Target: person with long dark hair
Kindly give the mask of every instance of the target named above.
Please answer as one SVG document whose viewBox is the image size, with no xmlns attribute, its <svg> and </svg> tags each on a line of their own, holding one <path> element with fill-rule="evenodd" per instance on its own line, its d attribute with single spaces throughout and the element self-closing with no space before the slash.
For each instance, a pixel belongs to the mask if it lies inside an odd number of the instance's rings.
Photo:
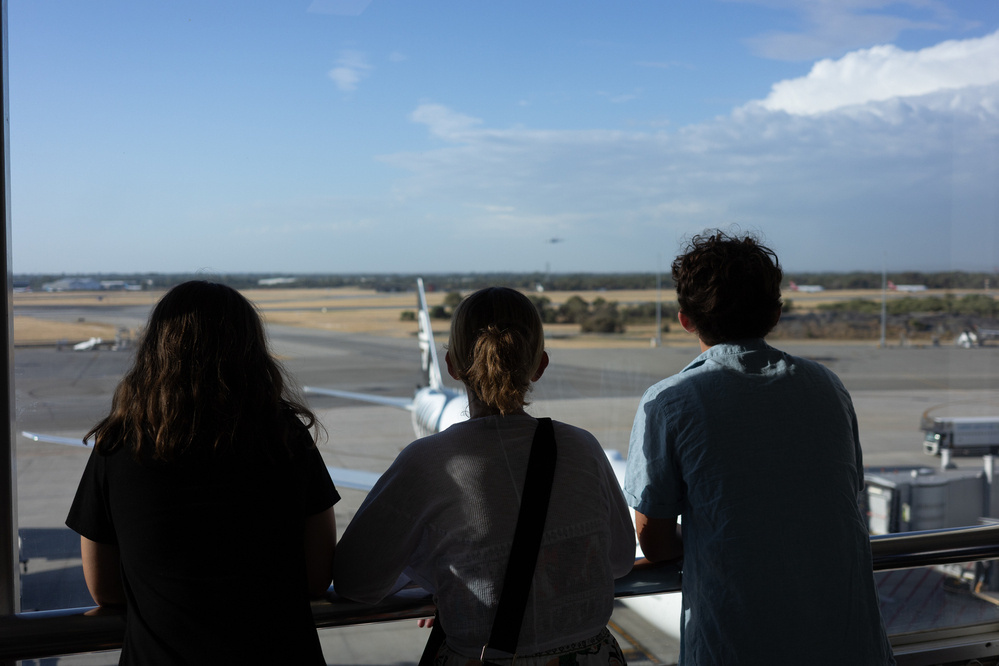
<svg viewBox="0 0 999 666">
<path fill-rule="evenodd" d="M 190 664 L 201 663 L 324 663 L 308 599 L 324 594 L 331 582 L 336 533 L 333 505 L 339 498 L 312 436 L 321 429 L 313 413 L 294 397 L 277 362 L 270 356 L 261 319 L 252 305 L 237 291 L 221 284 L 193 280 L 172 288 L 153 309 L 132 366 L 115 389 L 110 412 L 87 434 L 95 443 L 66 524 L 81 535 L 81 551 L 87 586 L 99 606 L 126 606 L 126 630 L 120 663 Z"/>
<path fill-rule="evenodd" d="M 432 656 L 437 665 L 477 663 L 480 656 L 507 664 L 511 655 L 487 646 L 503 588 L 534 438 L 540 422 L 525 411 L 528 393 L 549 364 L 538 310 L 525 295 L 511 289 L 494 287 L 476 291 L 455 307 L 446 362 L 450 375 L 464 384 L 469 400 L 469 419 L 407 446 L 375 485 L 351 521 L 337 547 L 334 586 L 338 595 L 372 604 L 389 594 L 403 572 L 433 594 L 446 639 Z M 517 664 L 625 664 L 621 650 L 606 628 L 614 603 L 614 579 L 629 572 L 635 560 L 635 538 L 629 512 L 612 469 L 599 443 L 589 432 L 564 423 L 553 422 L 557 457 L 537 562 L 532 579 L 522 623 L 514 630 Z"/>
</svg>

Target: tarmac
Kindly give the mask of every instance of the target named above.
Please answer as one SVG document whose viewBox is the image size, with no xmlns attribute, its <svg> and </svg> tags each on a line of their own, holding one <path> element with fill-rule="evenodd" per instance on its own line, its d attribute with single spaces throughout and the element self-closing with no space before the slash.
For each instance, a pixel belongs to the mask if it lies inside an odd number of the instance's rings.
<svg viewBox="0 0 999 666">
<path fill-rule="evenodd" d="M 854 398 L 867 465 L 938 465 L 939 461 L 923 454 L 919 421 L 923 412 L 999 416 L 999 348 L 903 347 L 879 348 L 874 344 L 791 343 L 779 341 L 774 345 L 825 364 L 839 374 Z M 27 569 L 22 575 L 22 610 L 92 606 L 83 582 L 77 536 L 62 525 L 90 450 L 17 439 L 18 517 Z M 619 449 L 624 455 L 639 396 L 650 384 L 683 368 L 699 352 L 692 340 L 690 345 L 643 349 L 576 349 L 551 351 L 552 364 L 537 386 L 529 412 L 576 424 L 593 432 L 606 448 Z M 15 349 L 17 429 L 79 437 L 107 412 L 114 387 L 131 360 L 129 352 L 102 350 L 75 352 L 44 348 Z M 275 326 L 268 328 L 273 349 L 296 383 L 407 397 L 422 382 L 416 340 L 381 338 Z M 414 437 L 407 412 L 319 396 L 309 398 L 328 434 L 320 447 L 327 464 L 381 472 Z M 322 630 L 320 634 L 328 664 L 416 664 L 428 633 L 411 621 Z M 679 646 L 620 603 L 611 622 L 632 663 L 675 663 Z M 346 526 L 365 494 L 345 489 L 335 511 L 339 528 Z M 107 314 L 87 310 L 86 316 L 133 326 L 145 319 L 147 307 Z M 115 652 L 43 660 L 47 664 L 117 664 Z M 71 307 L 45 316 L 75 318 L 82 315 Z M 958 464 L 981 467 L 979 460 L 961 460 Z"/>
</svg>

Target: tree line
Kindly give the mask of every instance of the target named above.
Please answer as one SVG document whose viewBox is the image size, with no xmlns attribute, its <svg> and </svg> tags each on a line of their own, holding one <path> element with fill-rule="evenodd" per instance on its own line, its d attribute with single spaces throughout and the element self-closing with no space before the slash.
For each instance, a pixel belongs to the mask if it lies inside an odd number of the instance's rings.
<svg viewBox="0 0 999 666">
<path fill-rule="evenodd" d="M 197 273 L 103 273 L 59 274 L 14 274 L 14 280 L 18 285 L 40 290 L 43 284 L 67 277 L 88 277 L 97 280 L 120 280 L 149 289 L 161 290 L 192 279 L 204 279 L 220 282 L 238 289 L 279 288 L 326 288 L 349 287 L 368 288 L 384 292 L 403 292 L 413 290 L 417 277 L 423 277 L 429 290 L 466 292 L 487 286 L 504 286 L 531 291 L 591 291 L 643 290 L 656 288 L 656 275 L 651 273 L 517 273 L 503 272 L 481 273 L 380 273 L 360 274 L 312 273 Z M 897 284 L 923 284 L 929 289 L 981 289 L 987 284 L 994 288 L 999 286 L 997 273 L 952 271 L 940 272 L 903 271 L 887 273 L 887 279 Z M 828 290 L 847 289 L 881 289 L 883 275 L 879 272 L 796 272 L 785 274 L 785 288 L 791 281 L 807 285 L 819 285 Z M 661 276 L 663 289 L 672 289 L 673 285 L 668 272 Z M 292 278 L 291 282 L 260 283 L 275 278 Z"/>
</svg>

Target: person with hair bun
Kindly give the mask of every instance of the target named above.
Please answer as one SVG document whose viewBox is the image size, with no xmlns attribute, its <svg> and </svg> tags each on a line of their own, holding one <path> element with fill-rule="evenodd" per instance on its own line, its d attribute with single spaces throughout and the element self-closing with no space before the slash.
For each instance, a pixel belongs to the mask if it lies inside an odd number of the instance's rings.
<svg viewBox="0 0 999 666">
<path fill-rule="evenodd" d="M 513 540 L 529 455 L 538 421 L 524 410 L 529 392 L 549 364 L 539 312 L 527 297 L 511 288 L 491 287 L 472 293 L 457 306 L 452 318 L 450 343 L 445 359 L 449 374 L 464 384 L 468 395 L 469 420 L 414 442 L 404 449 L 367 496 L 338 543 L 334 571 L 334 588 L 340 596 L 372 604 L 390 594 L 403 574 L 433 593 L 446 640 L 436 654 L 436 665 L 477 663 L 489 638 Z M 614 579 L 631 571 L 635 554 L 635 537 L 627 505 L 603 449 L 588 431 L 554 421 L 557 460 L 542 541 L 517 646 L 516 664 L 625 664 L 624 656 L 606 627 L 613 607 Z M 486 659 L 508 664 L 510 655 L 485 652 Z"/>
</svg>

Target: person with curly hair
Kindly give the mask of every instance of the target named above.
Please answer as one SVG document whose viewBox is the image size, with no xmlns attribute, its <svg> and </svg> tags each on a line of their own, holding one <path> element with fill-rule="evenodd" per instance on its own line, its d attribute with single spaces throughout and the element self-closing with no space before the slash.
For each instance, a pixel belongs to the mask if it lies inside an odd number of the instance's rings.
<svg viewBox="0 0 999 666">
<path fill-rule="evenodd" d="M 775 253 L 756 239 L 711 232 L 696 237 L 672 265 L 681 327 L 697 336 L 702 353 L 678 373 L 650 387 L 643 396 L 631 434 L 624 493 L 635 512 L 637 536 L 645 557 L 652 562 L 682 559 L 681 665 L 792 664 L 883 665 L 895 663 L 881 617 L 873 574 L 869 536 L 859 502 L 864 480 L 857 420 L 850 396 L 838 378 L 823 365 L 772 348 L 763 339 L 780 320 L 782 271 Z"/>
</svg>

